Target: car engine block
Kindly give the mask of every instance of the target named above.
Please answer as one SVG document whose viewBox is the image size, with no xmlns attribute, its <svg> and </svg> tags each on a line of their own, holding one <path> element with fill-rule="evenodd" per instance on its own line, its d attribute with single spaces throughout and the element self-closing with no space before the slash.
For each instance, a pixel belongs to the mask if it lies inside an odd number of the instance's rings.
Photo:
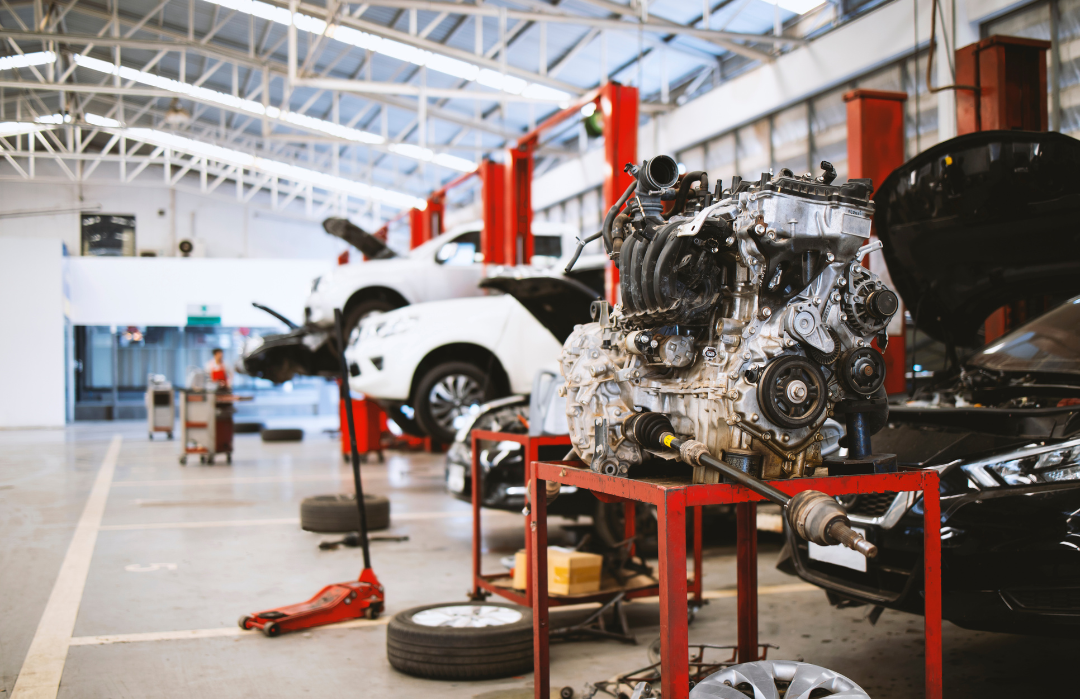
<svg viewBox="0 0 1080 699">
<path fill-rule="evenodd" d="M 594 322 L 576 327 L 560 354 L 569 430 L 575 452 L 596 472 L 627 477 L 635 466 L 663 454 L 635 439 L 625 422 L 636 414 L 651 412 L 666 414 L 676 434 L 696 439 L 726 463 L 757 478 L 770 479 L 810 476 L 821 464 L 820 429 L 828 417 L 847 408 L 866 413 L 869 433 L 879 431 L 888 417 L 884 391 L 885 361 L 872 342 L 887 343 L 886 326 L 899 307 L 898 297 L 860 262 L 881 243 L 870 243 L 873 206 L 871 181 L 856 179 L 835 187 L 835 169 L 823 161 L 823 175 L 763 174 L 757 182 L 733 178 L 730 188 L 710 190 L 706 172 L 690 172 L 679 181 L 676 161 L 664 155 L 627 169 L 636 179 L 606 217 L 601 235 L 619 269 L 621 303 L 613 308 L 600 301 L 594 306 Z M 721 474 L 697 464 L 693 482 L 717 482 Z"/>
</svg>

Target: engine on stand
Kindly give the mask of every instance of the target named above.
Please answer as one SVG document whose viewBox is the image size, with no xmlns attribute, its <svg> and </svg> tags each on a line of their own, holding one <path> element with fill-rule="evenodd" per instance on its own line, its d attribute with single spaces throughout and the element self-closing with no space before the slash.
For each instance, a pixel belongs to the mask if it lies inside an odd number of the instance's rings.
<svg viewBox="0 0 1080 699">
<path fill-rule="evenodd" d="M 735 177 L 726 189 L 718 182 L 713 190 L 706 172 L 690 172 L 679 181 L 675 160 L 660 156 L 626 169 L 636 178 L 607 216 L 600 234 L 620 273 L 621 303 L 613 308 L 597 302 L 592 323 L 577 327 L 564 344 L 561 359 L 569 431 L 575 451 L 593 471 L 630 478 L 638 465 L 650 460 L 675 458 L 672 447 L 680 447 L 679 458 L 694 465 L 694 483 L 719 482 L 723 470 L 708 462 L 716 461 L 756 481 L 822 475 L 821 429 L 827 418 L 845 416 L 849 459 L 828 464 L 830 474 L 887 471 L 891 463 L 869 453 L 869 436 L 884 426 L 888 413 L 884 390 L 885 362 L 872 340 L 885 347 L 885 327 L 899 306 L 898 297 L 860 263 L 880 243 L 870 244 L 872 182 L 858 179 L 834 186 L 835 168 L 823 161 L 823 175 L 764 174 L 755 182 Z"/>
</svg>

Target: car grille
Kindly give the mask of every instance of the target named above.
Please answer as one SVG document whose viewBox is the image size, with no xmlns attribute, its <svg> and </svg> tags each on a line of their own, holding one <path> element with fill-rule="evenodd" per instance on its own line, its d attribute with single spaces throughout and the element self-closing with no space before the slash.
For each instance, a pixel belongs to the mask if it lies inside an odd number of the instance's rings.
<svg viewBox="0 0 1080 699">
<path fill-rule="evenodd" d="M 887 491 L 883 493 L 874 493 L 858 495 L 854 504 L 847 508 L 849 514 L 872 518 L 883 516 L 895 499 L 897 494 L 896 492 Z"/>
<path fill-rule="evenodd" d="M 1080 588 L 1063 588 L 1059 589 L 1016 589 L 1006 590 L 1007 595 L 1013 599 L 1018 605 L 1026 609 L 1037 610 L 1080 611 Z"/>
</svg>

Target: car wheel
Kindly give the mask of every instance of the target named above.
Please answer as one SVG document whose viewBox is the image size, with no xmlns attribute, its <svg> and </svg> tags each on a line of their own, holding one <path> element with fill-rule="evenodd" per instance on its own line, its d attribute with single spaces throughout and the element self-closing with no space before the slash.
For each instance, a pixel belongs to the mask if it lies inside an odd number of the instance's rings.
<svg viewBox="0 0 1080 699">
<path fill-rule="evenodd" d="M 370 299 L 372 300 L 363 301 L 348 309 L 343 315 L 343 334 L 347 344 L 353 329 L 367 316 L 379 313 L 383 313 L 401 307 L 393 303 L 380 299 Z"/>
<path fill-rule="evenodd" d="M 263 442 L 303 441 L 304 431 L 298 428 L 285 428 L 269 429 L 265 428 L 261 430 L 261 438 Z"/>
<path fill-rule="evenodd" d="M 467 414 L 472 407 L 481 405 L 497 397 L 490 377 L 475 365 L 464 362 L 447 362 L 430 370 L 420 381 L 414 402 L 416 420 L 428 435 L 441 442 L 452 442 L 456 434 L 454 423 L 457 418 Z"/>
<path fill-rule="evenodd" d="M 342 533 L 359 531 L 359 515 L 354 494 L 335 494 L 308 497 L 302 500 L 300 511 L 301 528 L 306 531 L 330 533 Z M 365 509 L 368 531 L 373 531 L 387 529 L 390 525 L 390 502 L 387 497 L 365 494 Z"/>
<path fill-rule="evenodd" d="M 690 692 L 690 699 L 717 699 L 744 695 L 757 697 L 778 696 L 780 691 L 791 692 L 798 691 L 800 696 L 814 696 L 827 697 L 835 695 L 844 697 L 869 699 L 867 693 L 857 684 L 843 675 L 823 667 L 796 661 L 756 661 L 731 666 L 709 676 L 697 684 Z"/>
<path fill-rule="evenodd" d="M 521 606 L 492 603 L 450 603 L 418 607 L 401 612 L 393 617 L 387 626 L 387 657 L 392 667 L 408 675 L 430 679 L 453 680 L 485 680 L 526 674 L 533 669 L 533 634 L 531 609 Z"/>
</svg>

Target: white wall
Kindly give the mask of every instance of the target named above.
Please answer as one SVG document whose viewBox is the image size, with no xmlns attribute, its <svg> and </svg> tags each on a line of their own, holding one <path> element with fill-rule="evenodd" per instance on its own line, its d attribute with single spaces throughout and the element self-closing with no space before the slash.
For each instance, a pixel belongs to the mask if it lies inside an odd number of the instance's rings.
<svg viewBox="0 0 1080 699">
<path fill-rule="evenodd" d="M 251 306 L 254 301 L 270 307 L 299 324 L 303 322 L 303 307 L 314 278 L 331 269 L 333 262 L 321 260 L 230 259 L 98 257 L 73 257 L 68 259 L 71 302 L 71 322 L 75 325 L 129 325 L 186 326 L 188 304 L 208 304 L 222 306 L 222 325 L 229 327 L 271 327 L 280 325 L 273 317 Z"/>
<path fill-rule="evenodd" d="M 3 378 L 0 388 L 0 428 L 63 426 L 65 418 L 64 312 L 62 271 L 63 261 L 61 244 L 57 239 L 5 236 L 0 238 L 0 333 L 4 334 L 0 346 L 0 362 Z"/>
<path fill-rule="evenodd" d="M 154 251 L 160 256 L 176 256 L 179 239 L 197 240 L 200 255 L 217 258 L 275 258 L 332 260 L 348 246 L 342 241 L 325 233 L 319 223 L 273 214 L 258 206 L 241 204 L 226 197 L 204 196 L 157 186 L 86 185 L 0 181 L 0 236 L 30 236 L 63 240 L 71 255 L 80 255 L 80 233 L 79 210 L 116 214 L 134 214 L 136 218 L 136 246 L 139 251 Z M 12 212 L 65 210 L 73 212 L 41 216 L 7 217 Z"/>
</svg>

